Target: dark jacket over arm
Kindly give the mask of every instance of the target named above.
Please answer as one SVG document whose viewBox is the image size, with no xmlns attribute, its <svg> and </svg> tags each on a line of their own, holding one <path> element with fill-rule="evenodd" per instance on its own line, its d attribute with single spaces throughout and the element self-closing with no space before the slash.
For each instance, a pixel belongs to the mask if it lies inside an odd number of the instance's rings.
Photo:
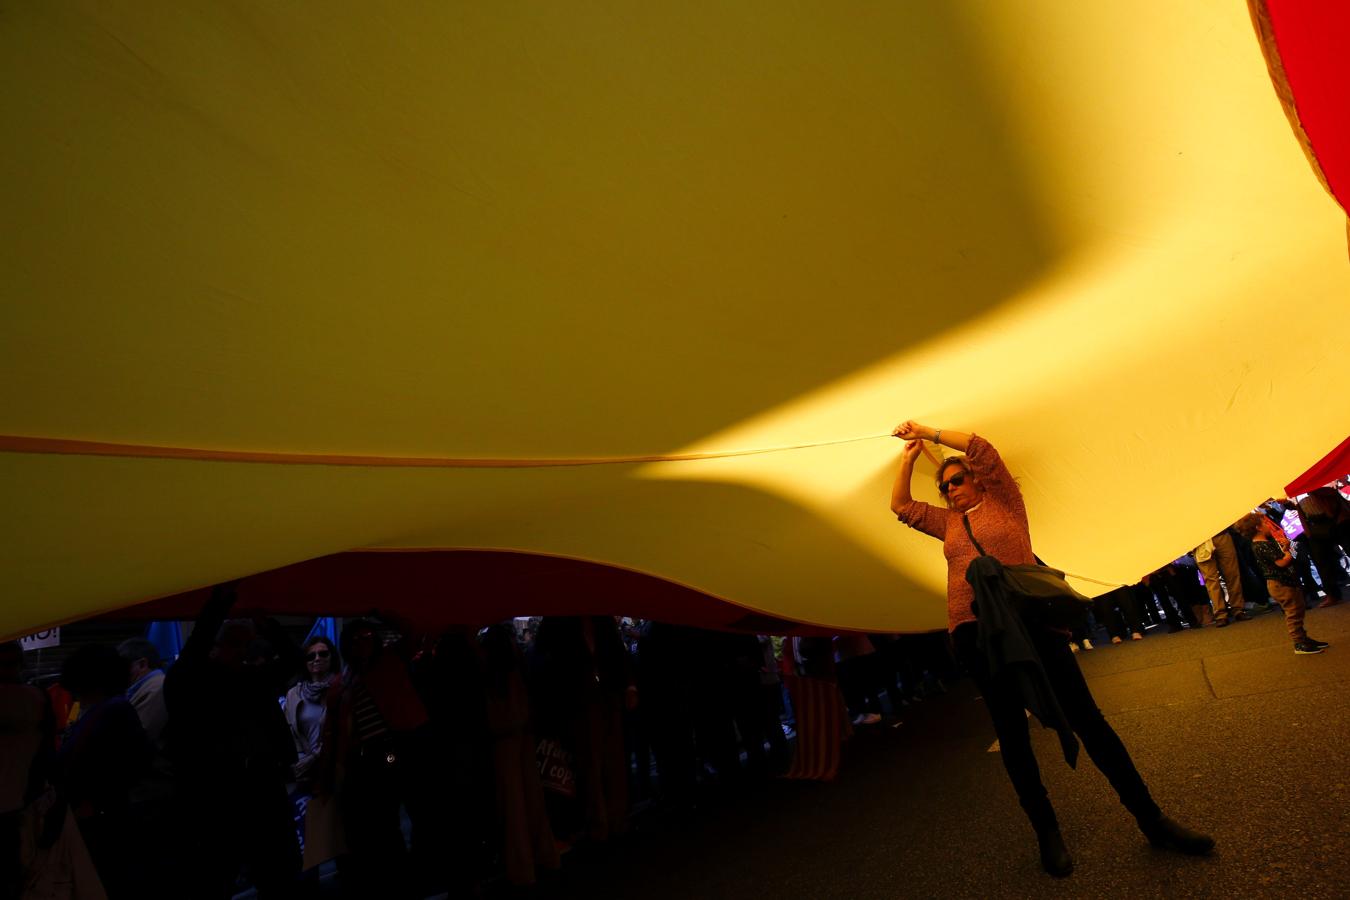
<svg viewBox="0 0 1350 900">
<path fill-rule="evenodd" d="M 1072 767 L 1076 766 L 1079 744 L 1061 708 L 1025 623 L 1012 607 L 1003 580 L 1003 567 L 996 558 L 979 555 L 967 567 L 966 578 L 974 589 L 979 649 L 985 653 L 991 677 L 1013 679 L 1029 711 L 1046 727 L 1057 731 L 1066 761 Z"/>
</svg>

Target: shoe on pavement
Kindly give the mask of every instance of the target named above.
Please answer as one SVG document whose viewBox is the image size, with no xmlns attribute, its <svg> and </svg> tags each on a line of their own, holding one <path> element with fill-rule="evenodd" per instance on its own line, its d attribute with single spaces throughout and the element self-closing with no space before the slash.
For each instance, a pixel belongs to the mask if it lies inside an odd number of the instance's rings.
<svg viewBox="0 0 1350 900">
<path fill-rule="evenodd" d="M 1039 849 L 1042 866 L 1046 872 L 1056 878 L 1063 878 L 1072 874 L 1074 866 L 1073 860 L 1066 847 L 1058 827 L 1038 834 Z"/>
<path fill-rule="evenodd" d="M 1328 596 L 1318 604 L 1316 608 L 1325 608 L 1337 605 L 1340 602 L 1338 598 Z"/>
<path fill-rule="evenodd" d="M 1139 641 L 1143 640 L 1143 635 L 1138 632 L 1131 632 L 1131 640 L 1135 641 Z"/>
<path fill-rule="evenodd" d="M 876 724 L 882 720 L 882 716 L 876 713 L 867 713 L 854 720 L 854 724 L 865 725 L 863 726 Z"/>
<path fill-rule="evenodd" d="M 1321 653 L 1324 651 L 1324 647 L 1316 643 L 1307 640 L 1294 643 L 1294 651 L 1296 655 L 1308 655 Z"/>
<path fill-rule="evenodd" d="M 1082 648 L 1085 650 L 1093 650 L 1094 648 L 1090 639 L 1084 639 L 1082 643 Z"/>
<path fill-rule="evenodd" d="M 1111 644 L 1121 644 L 1123 640 L 1120 636 L 1111 636 Z"/>
<path fill-rule="evenodd" d="M 1305 637 L 1305 642 L 1311 644 L 1324 648 L 1330 647 L 1329 643 L 1320 641 L 1309 637 Z"/>
<path fill-rule="evenodd" d="M 1247 621 L 1250 617 L 1247 612 L 1239 610 L 1241 611 L 1235 611 L 1233 617 L 1232 617 L 1234 621 Z"/>
<path fill-rule="evenodd" d="M 1069 645 L 1070 650 L 1075 654 L 1080 652 L 1080 647 L 1078 643 L 1071 641 L 1070 640 Z"/>
<path fill-rule="evenodd" d="M 1213 849 L 1215 842 L 1213 838 L 1185 827 L 1167 817 L 1161 817 L 1147 825 L 1140 823 L 1141 830 L 1153 846 L 1189 855 L 1205 855 Z"/>
<path fill-rule="evenodd" d="M 1227 627 L 1230 623 L 1230 619 L 1226 618 L 1220 618 L 1215 620 L 1214 625 L 1215 628 L 1222 628 Z"/>
</svg>

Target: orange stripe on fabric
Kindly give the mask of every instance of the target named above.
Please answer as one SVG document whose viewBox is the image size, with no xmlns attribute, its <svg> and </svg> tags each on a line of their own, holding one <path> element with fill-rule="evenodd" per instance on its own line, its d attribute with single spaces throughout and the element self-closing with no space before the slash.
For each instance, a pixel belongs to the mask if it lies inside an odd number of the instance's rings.
<svg viewBox="0 0 1350 900">
<path fill-rule="evenodd" d="M 891 436 L 887 433 L 824 441 L 771 447 L 678 454 L 659 454 L 607 457 L 522 459 L 516 458 L 463 458 L 294 453 L 157 446 L 11 435 L 0 435 L 0 452 L 65 455 L 167 459 L 221 462 L 293 465 L 414 468 L 550 468 L 693 461 L 728 458 L 838 445 Z"/>
</svg>

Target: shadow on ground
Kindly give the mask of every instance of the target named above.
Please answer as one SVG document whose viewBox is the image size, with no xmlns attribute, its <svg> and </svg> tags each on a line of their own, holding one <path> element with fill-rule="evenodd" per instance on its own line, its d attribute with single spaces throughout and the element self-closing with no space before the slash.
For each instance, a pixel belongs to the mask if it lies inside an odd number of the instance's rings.
<svg viewBox="0 0 1350 900">
<path fill-rule="evenodd" d="M 969 682 L 958 683 L 947 695 L 907 709 L 901 729 L 864 730 L 847 745 L 841 778 L 833 784 L 774 783 L 727 799 L 685 821 L 652 817 L 622 845 L 599 857 L 569 859 L 556 886 L 558 895 L 579 898 L 740 898 L 755 896 L 807 898 L 1198 897 L 1344 897 L 1350 884 L 1350 694 L 1350 605 L 1309 612 L 1309 631 L 1334 646 L 1318 656 L 1294 656 L 1279 614 L 1267 614 L 1229 628 L 1166 634 L 1155 628 L 1144 642 L 1102 646 L 1080 658 L 1100 703 L 1125 741 L 1160 805 L 1172 816 L 1215 834 L 1219 846 L 1211 858 L 1191 859 L 1155 851 L 1144 842 L 1104 779 L 1085 758 L 1076 772 L 1062 764 L 1052 732 L 1038 730 L 1032 738 L 1078 871 L 1058 882 L 1040 872 L 1033 839 L 991 744 L 995 738 Z"/>
</svg>

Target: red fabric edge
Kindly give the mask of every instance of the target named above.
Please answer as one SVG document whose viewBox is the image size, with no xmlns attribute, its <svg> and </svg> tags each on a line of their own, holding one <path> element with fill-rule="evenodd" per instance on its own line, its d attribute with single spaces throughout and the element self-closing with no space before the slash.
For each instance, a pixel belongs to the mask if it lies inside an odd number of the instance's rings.
<svg viewBox="0 0 1350 900">
<path fill-rule="evenodd" d="M 1350 472 L 1350 436 L 1333 450 L 1300 476 L 1286 486 L 1286 496 L 1306 493 L 1316 488 L 1327 485 Z"/>
</svg>

